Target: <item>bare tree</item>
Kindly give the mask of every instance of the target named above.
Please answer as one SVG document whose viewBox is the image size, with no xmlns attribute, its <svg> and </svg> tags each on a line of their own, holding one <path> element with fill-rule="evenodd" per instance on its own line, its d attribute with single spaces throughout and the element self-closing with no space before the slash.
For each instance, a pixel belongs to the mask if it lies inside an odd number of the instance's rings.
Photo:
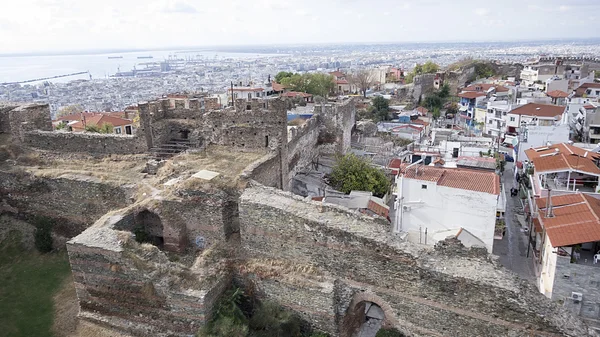
<svg viewBox="0 0 600 337">
<path fill-rule="evenodd" d="M 373 83 L 373 73 L 367 69 L 357 71 L 356 73 L 350 75 L 349 79 L 351 84 L 357 87 L 365 98 L 366 96 L 366 92 L 370 87 Z"/>
</svg>

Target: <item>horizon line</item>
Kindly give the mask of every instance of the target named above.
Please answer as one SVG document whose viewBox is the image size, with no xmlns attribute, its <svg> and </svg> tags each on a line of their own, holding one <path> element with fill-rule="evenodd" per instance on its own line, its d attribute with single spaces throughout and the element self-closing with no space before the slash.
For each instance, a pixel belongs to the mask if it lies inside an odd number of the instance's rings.
<svg viewBox="0 0 600 337">
<path fill-rule="evenodd" d="M 257 44 L 228 44 L 185 46 L 152 47 L 126 48 L 105 48 L 57 51 L 37 51 L 4 53 L 0 53 L 0 57 L 50 56 L 85 55 L 124 53 L 147 51 L 190 50 L 218 51 L 223 48 L 232 49 L 259 47 L 303 47 L 325 45 L 335 46 L 370 45 L 381 45 L 424 44 L 467 44 L 490 43 L 522 43 L 545 42 L 576 42 L 600 40 L 600 37 L 590 37 L 586 38 L 555 38 L 551 39 L 547 38 L 537 39 L 518 39 L 504 40 L 500 39 L 490 40 L 457 40 L 441 41 L 437 40 L 409 41 L 349 42 L 322 42 L 300 43 L 279 43 Z M 238 53 L 246 53 L 244 52 L 238 51 Z"/>
</svg>

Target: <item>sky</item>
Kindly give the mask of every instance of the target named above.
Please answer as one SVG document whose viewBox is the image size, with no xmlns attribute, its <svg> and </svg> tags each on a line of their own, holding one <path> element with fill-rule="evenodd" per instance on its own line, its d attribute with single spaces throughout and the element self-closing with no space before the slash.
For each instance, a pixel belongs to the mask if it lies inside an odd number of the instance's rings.
<svg viewBox="0 0 600 337">
<path fill-rule="evenodd" d="M 587 38 L 600 38 L 600 0 L 514 0 L 492 1 L 469 0 L 221 0 L 20 0 L 3 3 L 0 12 L 0 54 L 111 49 L 141 49 L 195 46 L 336 43 L 433 42 L 459 41 L 463 42 Z"/>
</svg>

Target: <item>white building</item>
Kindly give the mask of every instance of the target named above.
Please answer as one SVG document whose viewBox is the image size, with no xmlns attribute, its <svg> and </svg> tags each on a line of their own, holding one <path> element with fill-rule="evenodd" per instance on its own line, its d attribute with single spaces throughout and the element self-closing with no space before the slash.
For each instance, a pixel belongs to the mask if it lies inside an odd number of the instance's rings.
<svg viewBox="0 0 600 337">
<path fill-rule="evenodd" d="M 494 239 L 494 233 L 499 197 L 501 190 L 499 176 L 492 172 L 463 169 L 454 169 L 424 166 L 417 162 L 409 166 L 397 176 L 397 184 L 396 215 L 394 221 L 394 232 L 406 232 L 409 241 L 431 245 L 451 235 L 458 235 L 463 228 L 481 241 L 477 246 L 485 246 L 491 253 Z"/>
</svg>

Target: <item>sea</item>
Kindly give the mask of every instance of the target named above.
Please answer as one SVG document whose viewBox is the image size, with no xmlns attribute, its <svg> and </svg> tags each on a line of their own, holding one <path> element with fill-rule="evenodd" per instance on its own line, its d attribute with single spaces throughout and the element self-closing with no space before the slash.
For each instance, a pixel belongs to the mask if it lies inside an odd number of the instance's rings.
<svg viewBox="0 0 600 337">
<path fill-rule="evenodd" d="M 167 51 L 162 50 L 158 51 L 144 51 L 113 53 L 62 55 L 16 56 L 0 56 L 0 83 L 20 82 L 82 72 L 88 72 L 84 74 L 50 79 L 54 82 L 67 82 L 79 79 L 92 79 L 106 78 L 120 72 L 130 71 L 135 67 L 144 68 L 144 63 L 153 62 L 158 62 L 172 58 L 238 59 L 259 58 L 263 57 L 274 56 L 269 54 L 230 52 L 183 50 L 175 50 Z M 36 81 L 29 84 L 34 84 L 40 81 Z"/>
</svg>

